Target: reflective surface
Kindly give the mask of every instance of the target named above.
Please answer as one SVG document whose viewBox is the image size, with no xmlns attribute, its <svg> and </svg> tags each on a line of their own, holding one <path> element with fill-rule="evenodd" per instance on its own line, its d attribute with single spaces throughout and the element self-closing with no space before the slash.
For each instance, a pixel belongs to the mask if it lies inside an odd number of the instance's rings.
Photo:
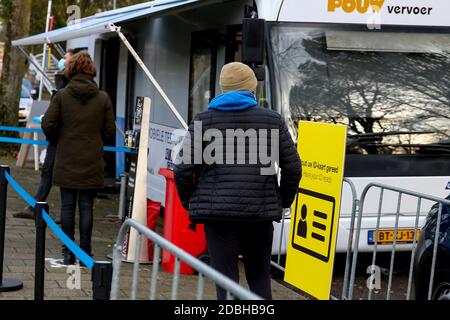
<svg viewBox="0 0 450 320">
<path fill-rule="evenodd" d="M 394 171 L 406 171 L 402 175 L 415 166 L 414 161 L 420 157 L 421 164 L 432 160 L 439 171 L 411 173 L 415 175 L 448 175 L 450 146 L 450 34 L 363 32 L 346 31 L 306 28 L 299 25 L 273 25 L 270 32 L 273 67 L 272 73 L 277 102 L 295 132 L 298 120 L 317 121 L 349 125 L 347 152 L 354 168 L 358 165 L 355 160 L 363 156 L 370 158 L 376 168 L 379 155 L 385 155 L 388 161 L 407 161 L 398 167 L 399 163 L 393 165 Z M 395 174 L 380 170 L 376 175 L 391 175 Z"/>
</svg>

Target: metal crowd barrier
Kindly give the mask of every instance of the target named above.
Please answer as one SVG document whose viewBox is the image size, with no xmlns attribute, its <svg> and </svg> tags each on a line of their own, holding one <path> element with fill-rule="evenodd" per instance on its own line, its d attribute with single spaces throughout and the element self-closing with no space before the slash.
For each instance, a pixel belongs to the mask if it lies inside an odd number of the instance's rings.
<svg viewBox="0 0 450 320">
<path fill-rule="evenodd" d="M 361 233 L 361 227 L 364 210 L 364 205 L 369 197 L 367 195 L 370 190 L 376 189 L 380 190 L 378 203 L 377 220 L 374 236 L 374 245 L 372 259 L 372 273 L 376 262 L 377 253 L 379 245 L 378 240 L 378 233 L 380 230 L 380 222 L 382 213 L 383 201 L 385 198 L 385 191 L 393 192 L 398 195 L 396 206 L 394 236 L 391 252 L 386 299 L 391 299 L 391 293 L 396 250 L 398 242 L 397 235 L 399 228 L 399 219 L 401 215 L 400 210 L 404 196 L 408 196 L 409 199 L 416 199 L 417 203 L 417 208 L 415 214 L 414 238 L 412 247 L 408 278 L 406 298 L 408 301 L 411 297 L 414 268 L 414 260 L 416 255 L 417 245 L 417 237 L 419 230 L 419 221 L 421 205 L 423 200 L 438 204 L 438 213 L 433 247 L 433 251 L 430 270 L 430 277 L 428 285 L 428 301 L 432 298 L 433 285 L 436 268 L 440 227 L 443 205 L 450 206 L 450 201 L 436 197 L 404 189 L 377 183 L 371 183 L 366 186 L 361 195 L 360 208 L 356 221 L 355 236 L 353 248 L 353 254 L 348 289 L 344 286 L 344 293 L 348 292 L 348 299 L 352 299 L 354 291 L 355 283 L 359 244 Z M 372 299 L 373 287 L 368 285 L 368 300 Z M 351 248 L 349 241 L 349 249 Z"/>
<path fill-rule="evenodd" d="M 346 263 L 345 270 L 342 293 L 341 299 L 347 299 L 348 289 L 348 285 L 350 273 L 351 259 L 352 252 L 353 238 L 355 222 L 355 218 L 357 214 L 359 201 L 357 197 L 356 189 L 353 183 L 350 179 L 344 178 L 344 183 L 349 186 L 352 197 L 352 202 L 351 221 L 349 233 L 347 253 L 346 254 Z M 284 273 L 286 269 L 281 265 L 282 255 L 282 251 L 283 243 L 285 243 L 286 233 L 290 232 L 284 227 L 287 216 L 284 213 L 281 222 L 281 229 L 279 241 L 278 253 L 276 256 L 276 261 L 271 260 L 271 265 L 280 271 Z M 331 295 L 331 299 L 335 300 L 338 298 Z"/>
<path fill-rule="evenodd" d="M 352 196 L 352 204 L 351 219 L 349 233 L 347 249 L 346 256 L 346 261 L 341 299 L 344 300 L 348 299 L 348 287 L 350 272 L 351 259 L 353 248 L 353 237 L 355 230 L 355 221 L 357 213 L 359 209 L 359 201 L 357 195 L 356 189 L 352 181 L 344 177 L 344 182 L 348 184 L 350 188 Z"/>
<path fill-rule="evenodd" d="M 93 300 L 108 300 L 110 295 L 110 289 L 112 274 L 112 266 L 111 262 L 97 262 L 85 252 L 61 230 L 48 213 L 49 210 L 47 202 L 38 202 L 25 191 L 14 179 L 10 174 L 10 170 L 8 166 L 1 165 L 0 168 L 0 211 L 1 221 L 0 230 L 4 230 L 5 226 L 5 216 L 7 204 L 7 192 L 8 184 L 34 209 L 35 215 L 36 236 L 35 267 L 35 283 L 34 300 L 44 300 L 45 258 L 46 227 L 49 226 L 59 239 L 88 269 L 92 271 L 93 295 Z M 3 259 L 3 249 L 4 241 L 0 240 L 0 258 L 1 262 L 0 269 L 2 269 Z M 0 238 L 4 238 L 4 232 L 1 232 Z"/>
<path fill-rule="evenodd" d="M 144 236 L 154 243 L 154 255 L 150 286 L 149 300 L 155 300 L 157 293 L 157 279 L 159 271 L 159 265 L 161 254 L 161 249 L 168 251 L 175 257 L 175 265 L 172 284 L 171 299 L 176 301 L 179 287 L 181 261 L 185 263 L 198 272 L 197 292 L 196 296 L 198 300 L 203 300 L 204 292 L 205 277 L 211 280 L 217 285 L 221 287 L 227 291 L 229 299 L 237 298 L 243 300 L 261 300 L 261 298 L 238 284 L 204 263 L 168 241 L 153 231 L 140 224 L 136 221 L 132 219 L 127 219 L 124 223 L 120 230 L 115 244 L 113 250 L 113 273 L 111 291 L 111 300 L 117 300 L 119 296 L 119 287 L 120 273 L 122 261 L 122 254 L 123 244 L 130 228 L 134 228 L 137 232 L 136 238 L 135 257 L 139 257 L 141 250 L 141 237 Z M 140 262 L 138 258 L 136 258 L 133 267 L 131 297 L 132 301 L 136 299 Z"/>
</svg>

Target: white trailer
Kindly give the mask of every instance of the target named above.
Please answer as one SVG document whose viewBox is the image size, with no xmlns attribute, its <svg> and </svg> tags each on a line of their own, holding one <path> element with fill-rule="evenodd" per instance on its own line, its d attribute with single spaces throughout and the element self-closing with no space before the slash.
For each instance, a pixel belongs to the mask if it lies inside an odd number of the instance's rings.
<svg viewBox="0 0 450 320">
<path fill-rule="evenodd" d="M 450 65 L 450 3 L 446 0 L 230 0 L 157 0 L 84 18 L 76 25 L 15 41 L 16 46 L 26 46 L 67 41 L 67 48 L 87 47 L 100 70 L 98 78 L 101 87 L 113 96 L 118 124 L 125 130 L 130 127 L 136 96 L 146 96 L 152 99 L 153 148 L 149 155 L 155 159 L 149 170 L 149 198 L 161 201 L 164 197 L 164 179 L 157 176 L 157 167 L 170 161 L 165 156 L 166 137 L 176 128 L 183 127 L 176 115 L 167 105 L 172 105 L 187 124 L 195 113 L 206 109 L 211 98 L 220 93 L 218 81 L 220 70 L 225 63 L 241 60 L 243 48 L 247 55 L 263 50 L 264 62 L 251 65 L 257 68 L 260 79 L 258 99 L 261 106 L 277 110 L 287 119 L 295 138 L 297 121 L 301 119 L 345 124 L 349 126 L 348 150 L 345 175 L 355 184 L 359 195 L 368 182 L 379 182 L 441 197 L 447 196 L 450 188 L 450 168 L 449 147 L 450 121 L 448 115 L 450 100 L 448 93 Z M 371 251 L 370 231 L 375 229 L 378 195 L 372 195 L 364 210 L 363 229 L 359 247 L 361 251 Z M 337 247 L 338 252 L 346 251 L 352 203 L 349 189 L 344 187 Z M 416 204 L 406 202 L 401 209 L 400 228 L 405 229 L 414 228 Z M 392 197 L 392 206 L 382 207 L 381 229 L 393 230 L 396 199 Z M 252 32 L 243 35 L 243 18 L 258 18 L 263 20 L 263 35 L 255 31 L 260 30 L 255 23 Z M 124 156 L 117 155 L 117 175 L 124 170 Z M 425 220 L 430 204 L 424 203 L 421 209 L 420 225 Z M 399 244 L 398 250 L 410 250 L 410 244 Z M 279 238 L 275 236 L 274 253 L 278 252 Z M 286 232 L 281 248 L 284 254 L 287 237 Z M 283 230 L 289 230 L 289 216 Z M 282 230 L 277 223 L 276 235 Z M 121 40 L 122 33 L 130 43 Z M 123 143 L 119 135 L 116 144 Z M 387 245 L 378 250 L 391 248 Z M 158 89 L 159 85 L 166 97 Z"/>
</svg>

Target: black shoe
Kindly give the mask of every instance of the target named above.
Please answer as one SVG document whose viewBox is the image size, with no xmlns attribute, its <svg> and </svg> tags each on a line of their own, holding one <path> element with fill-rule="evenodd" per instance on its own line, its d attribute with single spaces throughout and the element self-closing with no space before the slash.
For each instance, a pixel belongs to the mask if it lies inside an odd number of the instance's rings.
<svg viewBox="0 0 450 320">
<path fill-rule="evenodd" d="M 64 246 L 63 253 L 63 261 L 64 265 L 74 265 L 76 261 L 74 254 L 68 249 L 65 247 Z"/>
<path fill-rule="evenodd" d="M 27 207 L 23 210 L 15 213 L 13 213 L 13 217 L 23 219 L 29 219 L 33 220 L 35 219 L 34 210 L 32 207 Z"/>
</svg>

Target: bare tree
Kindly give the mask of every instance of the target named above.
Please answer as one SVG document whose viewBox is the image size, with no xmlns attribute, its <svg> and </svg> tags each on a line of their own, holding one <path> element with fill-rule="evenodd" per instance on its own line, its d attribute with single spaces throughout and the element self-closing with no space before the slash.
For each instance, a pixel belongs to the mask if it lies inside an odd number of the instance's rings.
<svg viewBox="0 0 450 320">
<path fill-rule="evenodd" d="M 31 9 L 32 0 L 22 0 L 18 1 L 10 0 L 0 0 L 0 13 L 3 25 L 3 30 L 5 42 L 4 58 L 3 63 L 3 71 L 0 86 L 0 123 L 4 125 L 17 125 L 18 112 L 19 106 L 20 93 L 22 85 L 22 79 L 27 68 L 27 60 L 19 53 L 17 49 L 11 46 L 11 41 L 29 34 Z"/>
</svg>

